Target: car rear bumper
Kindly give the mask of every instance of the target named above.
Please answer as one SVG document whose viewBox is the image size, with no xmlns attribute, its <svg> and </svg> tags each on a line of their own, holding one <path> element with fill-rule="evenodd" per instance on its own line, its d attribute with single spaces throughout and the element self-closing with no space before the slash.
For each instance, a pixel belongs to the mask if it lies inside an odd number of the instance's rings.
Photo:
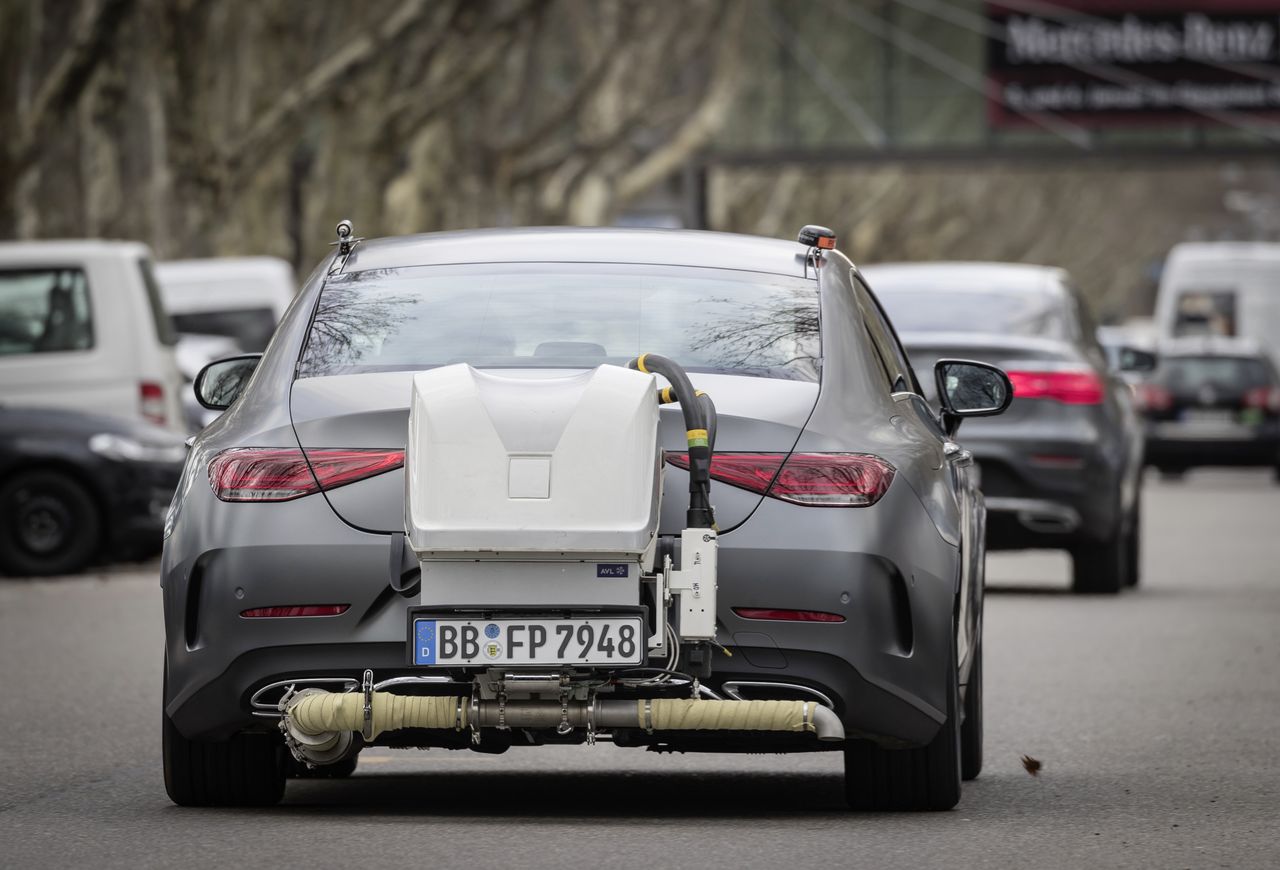
<svg viewBox="0 0 1280 870">
<path fill-rule="evenodd" d="M 1123 465 L 1100 444 L 1081 441 L 1043 440 L 965 443 L 973 452 L 981 474 L 980 483 L 988 511 L 987 540 L 988 549 L 1066 548 L 1077 542 L 1105 538 L 1117 526 Z"/>
<path fill-rule="evenodd" d="M 838 510 L 801 508 L 767 500 L 744 528 L 721 535 L 718 605 L 720 637 L 733 656 L 716 655 L 709 687 L 721 692 L 726 681 L 771 682 L 809 687 L 830 698 L 848 733 L 898 745 L 927 743 L 943 721 L 959 560 L 957 549 L 943 540 L 906 482 L 897 482 L 874 508 Z M 186 548 L 195 541 L 181 527 L 166 547 L 164 565 L 167 673 L 166 712 L 185 736 L 217 738 L 272 722 L 252 716 L 251 696 L 265 684 L 302 677 L 359 677 L 367 667 L 379 678 L 442 672 L 408 664 L 406 612 L 420 597 L 398 594 L 387 584 L 391 536 L 361 532 L 338 522 L 321 499 L 304 499 L 274 508 L 272 523 L 255 523 L 252 515 L 268 511 L 261 505 L 208 505 L 225 511 L 218 526 L 239 542 L 234 548 Z M 247 619 L 239 614 L 249 607 L 309 603 L 350 603 L 348 612 L 334 617 Z M 816 610 L 843 616 L 839 623 L 743 619 L 734 607 Z M 283 508 L 293 515 L 286 527 L 278 522 Z"/>
</svg>

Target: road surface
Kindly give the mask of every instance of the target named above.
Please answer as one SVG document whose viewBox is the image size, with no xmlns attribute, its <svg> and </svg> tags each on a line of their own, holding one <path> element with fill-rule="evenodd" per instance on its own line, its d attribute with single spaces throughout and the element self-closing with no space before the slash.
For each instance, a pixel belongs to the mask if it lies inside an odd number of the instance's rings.
<svg viewBox="0 0 1280 870">
<path fill-rule="evenodd" d="M 370 750 L 350 781 L 291 781 L 283 806 L 265 810 L 195 810 L 172 807 L 162 789 L 159 748 L 162 629 L 154 566 L 119 566 L 89 577 L 0 583 L 0 772 L 0 867 L 431 867 L 436 868 L 719 867 L 1091 867 L 1280 867 L 1280 486 L 1253 472 L 1202 472 L 1178 482 L 1149 481 L 1146 488 L 1144 579 L 1141 590 L 1114 599 L 1066 595 L 1067 561 L 1052 554 L 999 554 L 990 559 L 987 622 L 987 765 L 954 812 L 913 815 L 854 815 L 842 809 L 840 755 L 768 756 L 658 755 L 609 747 L 545 748 L 488 756 L 467 752 Z M 1043 762 L 1038 778 L 1023 771 L 1024 753 Z"/>
</svg>

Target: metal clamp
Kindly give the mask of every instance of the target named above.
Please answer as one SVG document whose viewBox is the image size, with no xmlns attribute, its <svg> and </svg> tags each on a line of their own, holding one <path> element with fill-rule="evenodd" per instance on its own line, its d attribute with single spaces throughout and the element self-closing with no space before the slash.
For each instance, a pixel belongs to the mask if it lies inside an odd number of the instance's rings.
<svg viewBox="0 0 1280 870">
<path fill-rule="evenodd" d="M 585 708 L 586 720 L 586 741 L 587 745 L 595 745 L 596 741 L 596 733 L 594 720 L 595 708 L 595 702 L 593 698 L 588 698 Z"/>
<path fill-rule="evenodd" d="M 479 685 L 478 682 L 473 685 L 473 690 L 470 703 L 470 717 L 471 743 L 474 745 L 480 745 L 481 741 L 480 722 L 480 708 Z"/>
<path fill-rule="evenodd" d="M 561 722 L 557 725 L 556 730 L 557 734 L 562 735 L 566 735 L 572 732 L 573 728 L 569 721 L 568 706 L 569 696 L 567 692 L 561 692 L 560 698 L 561 706 Z"/>
<path fill-rule="evenodd" d="M 374 686 L 373 673 L 371 669 L 366 669 L 363 674 L 361 689 L 363 696 L 362 736 L 367 743 L 373 740 L 373 696 Z"/>
<path fill-rule="evenodd" d="M 498 722 L 497 727 L 501 730 L 507 730 L 505 717 L 507 697 L 505 692 L 499 692 L 497 697 L 498 705 Z"/>
<path fill-rule="evenodd" d="M 645 699 L 643 710 L 643 726 L 646 733 L 651 735 L 653 733 L 652 714 L 652 699 Z"/>
</svg>

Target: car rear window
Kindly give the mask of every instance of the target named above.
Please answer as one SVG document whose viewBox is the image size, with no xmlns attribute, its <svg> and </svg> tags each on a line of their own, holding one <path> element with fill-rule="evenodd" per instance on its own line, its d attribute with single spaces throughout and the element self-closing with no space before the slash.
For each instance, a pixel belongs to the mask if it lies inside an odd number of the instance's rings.
<svg viewBox="0 0 1280 870">
<path fill-rule="evenodd" d="M 1178 392 L 1196 392 L 1205 387 L 1211 387 L 1220 391 L 1227 392 L 1271 385 L 1271 376 L 1267 366 L 1261 359 L 1249 357 L 1207 356 L 1167 356 L 1161 362 L 1158 379 L 1162 384 Z"/>
<path fill-rule="evenodd" d="M 1010 291 L 890 289 L 887 293 L 878 282 L 874 287 L 882 304 L 886 308 L 895 327 L 900 332 L 975 332 L 1066 339 L 1071 337 L 1068 312 L 1060 298 L 1047 293 Z"/>
<path fill-rule="evenodd" d="M 76 268 L 52 268 L 0 272 L 0 356 L 89 350 L 94 344 L 93 321 L 85 272 Z"/>
<path fill-rule="evenodd" d="M 275 314 L 270 307 L 257 308 L 193 312 L 172 315 L 173 324 L 180 333 L 190 333 L 225 336 L 235 339 L 237 344 L 246 352 L 262 352 L 268 344 L 276 326 Z"/>
<path fill-rule="evenodd" d="M 333 276 L 320 294 L 300 364 L 299 377 L 379 371 L 416 370 L 463 362 L 482 368 L 585 368 L 604 363 L 623 364 L 644 351 L 671 357 L 690 371 L 731 373 L 794 380 L 818 381 L 820 353 L 817 286 L 814 281 L 727 270 L 551 264 L 506 264 L 463 269 L 439 267 Z"/>
</svg>

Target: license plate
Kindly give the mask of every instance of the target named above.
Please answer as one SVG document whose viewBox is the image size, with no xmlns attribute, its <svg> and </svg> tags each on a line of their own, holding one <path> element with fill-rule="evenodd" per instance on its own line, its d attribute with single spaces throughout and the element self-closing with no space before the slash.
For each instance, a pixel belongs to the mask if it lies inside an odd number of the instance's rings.
<svg viewBox="0 0 1280 870">
<path fill-rule="evenodd" d="M 642 663 L 642 622 L 640 617 L 621 617 L 458 619 L 416 617 L 413 621 L 413 663 L 425 666 L 518 665 L 633 665 Z"/>
<path fill-rule="evenodd" d="M 1235 424 L 1236 416 L 1234 412 L 1227 410 L 1190 408 L 1183 411 L 1181 421 L 1190 425 L 1213 426 L 1226 426 Z"/>
</svg>

